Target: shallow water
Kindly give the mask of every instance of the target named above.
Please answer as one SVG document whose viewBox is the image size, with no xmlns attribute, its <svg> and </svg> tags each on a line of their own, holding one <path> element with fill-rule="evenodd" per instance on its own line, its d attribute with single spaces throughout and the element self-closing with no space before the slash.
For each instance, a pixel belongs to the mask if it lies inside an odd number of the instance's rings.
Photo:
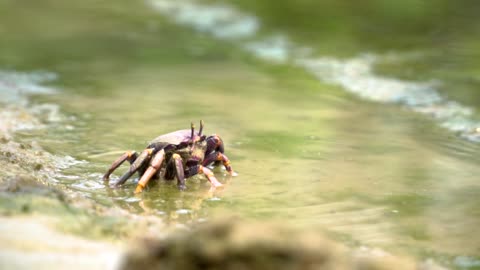
<svg viewBox="0 0 480 270">
<path fill-rule="evenodd" d="M 26 110 L 36 117 L 32 126 L 13 129 L 17 141 L 25 142 L 36 141 L 48 151 L 60 157 L 75 157 L 50 182 L 85 195 L 106 206 L 118 206 L 133 212 L 159 216 L 172 225 L 181 226 L 227 213 L 253 219 L 274 220 L 298 226 L 317 227 L 328 231 L 349 244 L 379 247 L 395 252 L 412 254 L 424 260 L 431 258 L 453 268 L 474 269 L 478 266 L 480 250 L 480 207 L 478 123 L 479 119 L 478 64 L 464 61 L 455 55 L 443 61 L 465 67 L 462 72 L 437 63 L 443 47 L 417 41 L 414 31 L 398 31 L 398 43 L 372 40 L 364 44 L 369 35 L 357 30 L 359 46 L 345 45 L 346 30 L 321 30 L 320 36 L 339 34 L 323 46 L 318 39 L 306 40 L 307 33 L 315 36 L 310 26 L 294 23 L 287 27 L 274 23 L 285 14 L 271 10 L 267 0 L 253 6 L 249 1 L 214 4 L 210 1 L 159 1 L 133 4 L 126 1 L 113 5 L 95 6 L 88 2 L 73 5 L 51 0 L 40 6 L 8 1 L 0 2 L 1 34 L 7 39 L 0 47 L 0 69 L 27 72 L 42 70 L 58 75 L 55 81 L 35 81 L 35 85 L 58 89 L 47 95 L 32 94 L 27 102 L 19 102 L 15 110 Z M 189 179 L 187 192 L 179 192 L 173 183 L 155 183 L 140 196 L 134 196 L 134 180 L 120 189 L 110 189 L 100 179 L 112 161 L 126 150 L 142 150 L 148 141 L 160 134 L 189 127 L 190 121 L 206 122 L 205 133 L 218 133 L 226 142 L 226 152 L 239 176 L 230 179 L 220 167 L 214 172 L 226 188 L 212 194 L 202 176 Z M 16 76 L 0 77 L 0 87 L 25 89 Z M 308 2 L 295 6 L 293 17 L 312 12 Z M 479 41 L 465 34 L 464 48 Z M 384 17 L 367 19 L 354 18 L 367 24 Z M 19 91 L 12 91 L 3 102 L 9 102 Z M 30 18 L 20 24 L 14 14 Z M 417 22 L 422 27 L 434 25 L 431 21 Z M 35 106 L 51 108 L 35 113 Z M 337 25 L 348 25 L 347 16 Z M 124 173 L 125 165 L 115 175 Z M 56 77 L 46 72 L 48 79 Z M 6 112 L 12 105 L 1 108 Z"/>
</svg>

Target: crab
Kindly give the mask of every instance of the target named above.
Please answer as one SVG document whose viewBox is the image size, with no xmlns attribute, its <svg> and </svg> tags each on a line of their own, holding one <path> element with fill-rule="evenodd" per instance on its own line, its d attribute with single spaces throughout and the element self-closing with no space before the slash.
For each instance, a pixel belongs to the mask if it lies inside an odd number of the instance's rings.
<svg viewBox="0 0 480 270">
<path fill-rule="evenodd" d="M 143 151 L 139 154 L 134 151 L 128 151 L 115 160 L 103 177 L 103 180 L 108 184 L 110 175 L 123 163 L 127 161 L 131 164 L 129 170 L 121 176 L 114 186 L 117 187 L 124 184 L 132 175 L 138 172 L 140 177 L 134 193 L 141 193 L 152 178 L 158 179 L 161 175 L 164 170 L 163 178 L 167 180 L 173 180 L 176 176 L 178 189 L 181 190 L 186 190 L 186 179 L 198 174 L 204 174 L 211 184 L 211 188 L 213 189 L 223 186 L 215 177 L 213 173 L 207 166 L 213 163 L 217 164 L 222 163 L 228 173 L 233 176 L 238 175 L 233 171 L 228 158 L 224 153 L 224 145 L 222 140 L 219 136 L 215 134 L 208 136 L 202 135 L 204 125 L 203 121 L 200 121 L 200 129 L 196 135 L 193 122 L 190 130 L 180 130 L 159 136 L 151 141 Z"/>
</svg>

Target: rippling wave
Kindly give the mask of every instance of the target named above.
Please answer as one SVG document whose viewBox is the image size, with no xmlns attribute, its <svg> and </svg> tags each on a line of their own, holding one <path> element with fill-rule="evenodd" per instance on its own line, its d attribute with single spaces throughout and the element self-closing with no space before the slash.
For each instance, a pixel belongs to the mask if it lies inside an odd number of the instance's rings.
<svg viewBox="0 0 480 270">
<path fill-rule="evenodd" d="M 45 84 L 53 81 L 57 78 L 56 74 L 48 72 L 30 72 L 0 71 L 0 137 L 7 141 L 4 146 L 4 151 L 14 151 L 17 144 L 14 139 L 14 133 L 18 131 L 29 131 L 46 128 L 50 128 L 54 125 L 59 123 L 64 124 L 65 129 L 74 129 L 69 123 L 71 119 L 66 117 L 61 113 L 60 108 L 57 104 L 44 103 L 38 104 L 31 104 L 30 95 L 51 94 L 55 93 L 59 90 Z M 43 162 L 41 168 L 44 168 L 42 174 L 47 177 L 51 181 L 56 181 L 55 176 L 60 175 L 62 170 L 66 169 L 84 162 L 85 161 L 79 161 L 70 156 L 57 156 L 42 150 L 34 141 L 30 143 L 36 147 L 22 149 L 27 159 L 29 155 L 38 156 L 35 152 L 41 152 L 42 154 L 38 160 Z M 48 167 L 54 168 L 51 170 L 47 170 Z"/>
<path fill-rule="evenodd" d="M 179 24 L 184 25 L 226 41 L 234 41 L 246 51 L 261 59 L 277 63 L 290 64 L 304 69 L 322 81 L 338 85 L 347 91 L 367 100 L 378 102 L 400 104 L 415 112 L 430 116 L 438 121 L 442 127 L 457 133 L 462 137 L 471 141 L 480 142 L 480 121 L 474 118 L 474 109 L 441 96 L 435 88 L 440 82 L 419 82 L 403 80 L 381 76 L 374 73 L 373 68 L 375 64 L 391 56 L 402 58 L 401 55 L 386 55 L 366 54 L 350 59 L 339 59 L 331 57 L 313 57 L 313 49 L 295 44 L 285 35 L 275 34 L 266 37 L 260 34 L 260 21 L 255 17 L 240 11 L 230 6 L 217 4 L 205 4 L 190 0 L 171 1 L 167 0 L 149 0 L 150 4 L 161 14 L 170 18 Z"/>
<path fill-rule="evenodd" d="M 4 105 L 0 112 L 0 132 L 6 136 L 10 136 L 12 132 L 20 130 L 28 130 L 43 127 L 43 122 L 39 119 L 39 115 L 46 114 L 50 120 L 60 119 L 59 114 L 58 106 L 53 104 L 29 105 L 28 96 L 34 94 L 49 94 L 53 93 L 57 90 L 42 84 L 56 79 L 56 75 L 52 73 L 40 72 L 26 73 L 11 71 L 0 71 L 0 104 Z"/>
</svg>

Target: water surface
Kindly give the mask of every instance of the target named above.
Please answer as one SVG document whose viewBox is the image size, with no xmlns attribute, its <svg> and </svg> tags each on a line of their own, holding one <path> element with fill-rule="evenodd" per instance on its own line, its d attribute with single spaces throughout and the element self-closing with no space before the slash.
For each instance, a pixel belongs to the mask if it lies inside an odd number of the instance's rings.
<svg viewBox="0 0 480 270">
<path fill-rule="evenodd" d="M 74 5 L 52 0 L 40 5 L 9 1 L 0 2 L 1 34 L 6 37 L 0 46 L 0 69 L 29 72 L 41 70 L 56 73 L 56 81 L 38 83 L 60 89 L 47 95 L 32 95 L 25 107 L 47 104 L 58 106 L 62 117 L 50 120 L 47 114 L 36 114 L 42 125 L 18 130 L 15 136 L 18 141 L 37 141 L 48 151 L 59 156 L 72 156 L 78 161 L 51 179 L 53 183 L 84 195 L 103 205 L 120 207 L 136 213 L 160 216 L 169 224 L 181 226 L 229 213 L 252 219 L 273 220 L 302 227 L 313 227 L 327 231 L 348 244 L 378 247 L 394 252 L 412 254 L 423 260 L 431 258 L 453 268 L 470 269 L 478 268 L 480 212 L 479 160 L 478 125 L 478 64 L 455 55 L 439 58 L 445 47 L 431 42 L 432 32 L 427 41 L 421 39 L 422 29 L 446 31 L 450 36 L 463 36 L 465 52 L 478 41 L 465 29 L 447 31 L 451 25 L 444 22 L 435 26 L 437 15 L 451 16 L 442 12 L 450 6 L 445 2 L 436 14 L 427 3 L 420 12 L 403 5 L 398 16 L 418 18 L 402 27 L 395 18 L 387 19 L 383 16 L 358 17 L 340 12 L 343 19 L 320 18 L 317 13 L 327 12 L 307 1 L 297 4 L 282 0 L 277 10 L 267 0 L 255 5 L 250 1 L 202 2 L 180 1 L 188 7 L 172 6 L 152 8 L 152 2 L 131 3 L 127 1 L 99 5 L 89 1 Z M 200 176 L 189 179 L 187 192 L 179 192 L 174 183 L 154 182 L 142 196 L 134 196 L 135 178 L 119 189 L 110 189 L 100 178 L 112 161 L 127 150 L 142 150 L 149 141 L 160 134 L 189 127 L 190 121 L 206 122 L 205 133 L 218 133 L 226 142 L 226 152 L 239 176 L 230 179 L 220 167 L 214 172 L 226 189 L 211 194 L 207 181 Z M 397 39 L 371 39 L 372 33 L 363 31 L 378 21 L 387 21 L 375 33 L 395 29 Z M 333 10 L 356 10 L 355 4 L 322 4 Z M 202 17 L 174 16 L 190 10 L 192 5 Z M 467 15 L 462 21 L 452 15 L 452 25 L 472 24 Z M 291 16 L 291 25 L 279 23 L 286 16 Z M 447 65 L 453 62 L 464 68 L 462 72 Z M 112 181 L 127 169 L 125 165 L 112 177 Z M 457 5 L 458 12 L 467 12 L 463 5 Z M 360 29 L 346 27 L 362 22 Z M 383 5 L 368 3 L 381 10 Z M 389 88 L 397 91 L 393 99 Z M 164 11 L 177 10 L 171 16 Z"/>
</svg>

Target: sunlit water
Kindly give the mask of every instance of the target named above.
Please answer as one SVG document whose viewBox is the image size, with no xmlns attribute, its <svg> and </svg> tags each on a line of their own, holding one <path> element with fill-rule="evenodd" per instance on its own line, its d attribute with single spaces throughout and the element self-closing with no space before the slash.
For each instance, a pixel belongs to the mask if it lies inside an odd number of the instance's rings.
<svg viewBox="0 0 480 270">
<path fill-rule="evenodd" d="M 372 69 L 376 61 L 410 56 L 370 54 L 348 59 L 316 55 L 315 46 L 293 44 L 286 33 L 261 33 L 261 19 L 227 5 L 210 5 L 189 1 L 159 1 L 146 2 L 144 9 L 155 8 L 133 23 L 142 25 L 141 30 L 104 25 L 99 29 L 111 32 L 110 36 L 89 35 L 111 45 L 126 40 L 128 44 L 119 46 L 118 56 L 100 57 L 108 53 L 99 48 L 99 57 L 83 60 L 66 50 L 65 55 L 75 60 L 58 60 L 43 66 L 4 56 L 0 60 L 25 68 L 44 69 L 60 74 L 5 71 L 0 73 L 1 101 L 17 105 L 2 107 L 6 119 L 14 119 L 8 126 L 19 141 L 37 141 L 48 151 L 59 157 L 74 156 L 51 181 L 56 184 L 82 194 L 106 206 L 117 206 L 133 212 L 163 217 L 166 223 L 183 226 L 227 213 L 254 219 L 273 220 L 302 227 L 315 227 L 329 232 L 349 244 L 379 247 L 395 252 L 414 254 L 422 259 L 432 258 L 447 265 L 464 269 L 478 267 L 480 248 L 480 207 L 478 126 L 478 111 L 470 104 L 463 104 L 447 97 L 437 90 L 435 81 L 419 82 L 376 74 Z M 136 178 L 119 189 L 111 189 L 100 179 L 111 162 L 127 150 L 142 150 L 151 139 L 161 134 L 189 127 L 190 123 L 202 119 L 206 122 L 205 132 L 219 134 L 225 141 L 227 154 L 239 176 L 230 178 L 221 167 L 214 170 L 218 179 L 225 184 L 225 189 L 210 193 L 208 182 L 200 175 L 187 180 L 187 192 L 178 192 L 175 184 L 162 181 L 153 184 L 140 197 L 133 194 Z M 87 56 L 90 51 L 71 42 L 71 50 Z M 25 110 L 31 121 L 19 126 L 13 125 L 24 120 L 17 112 Z M 134 42 L 144 45 L 131 55 L 127 52 Z M 128 167 L 123 165 L 112 178 L 113 183 Z M 171 39 L 150 40 L 166 34 Z M 72 30 L 59 29 L 59 36 Z"/>
</svg>

